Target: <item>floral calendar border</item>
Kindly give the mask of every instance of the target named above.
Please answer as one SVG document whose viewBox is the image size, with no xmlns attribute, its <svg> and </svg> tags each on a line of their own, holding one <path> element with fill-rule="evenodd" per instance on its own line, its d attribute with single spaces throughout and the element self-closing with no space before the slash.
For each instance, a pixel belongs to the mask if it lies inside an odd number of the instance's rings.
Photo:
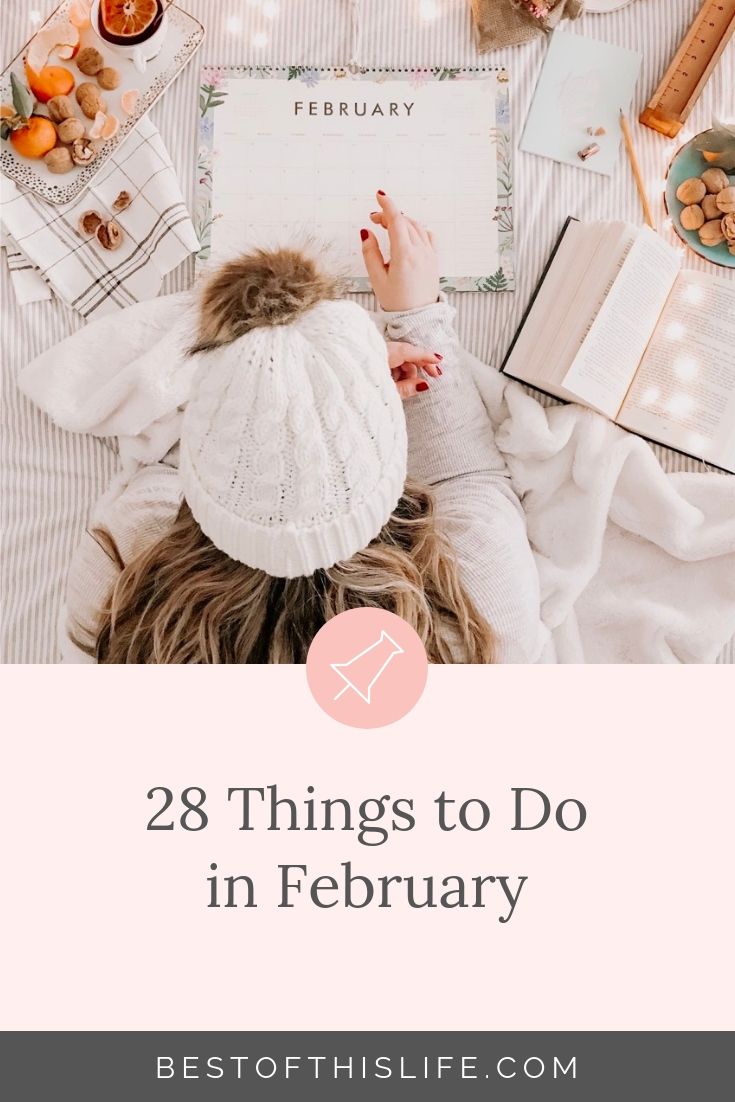
<svg viewBox="0 0 735 1102">
<path fill-rule="evenodd" d="M 362 69 L 354 73 L 344 68 L 320 69 L 304 66 L 275 67 L 265 66 L 208 66 L 202 69 L 199 99 L 199 132 L 194 223 L 200 244 L 197 260 L 198 264 L 206 264 L 211 254 L 214 138 L 214 112 L 227 96 L 227 86 L 230 79 L 243 78 L 300 80 L 308 87 L 314 87 L 322 79 L 368 80 L 379 84 L 388 79 L 403 79 L 416 86 L 431 80 L 485 79 L 495 74 L 497 81 L 495 126 L 490 135 L 496 142 L 497 158 L 497 193 L 498 201 L 493 218 L 498 224 L 499 265 L 496 271 L 481 277 L 442 278 L 442 289 L 448 292 L 478 291 L 488 293 L 515 290 L 513 215 L 513 195 L 508 73 L 502 68 L 456 68 L 436 67 L 424 69 Z M 351 280 L 351 291 L 370 291 L 368 279 Z"/>
</svg>

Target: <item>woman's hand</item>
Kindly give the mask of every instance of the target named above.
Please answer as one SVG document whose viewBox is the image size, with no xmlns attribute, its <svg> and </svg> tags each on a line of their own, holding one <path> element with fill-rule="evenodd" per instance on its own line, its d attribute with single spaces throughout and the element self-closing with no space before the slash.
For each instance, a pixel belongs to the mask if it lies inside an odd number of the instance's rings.
<svg viewBox="0 0 735 1102">
<path fill-rule="evenodd" d="M 390 261 L 384 261 L 375 233 L 366 229 L 361 230 L 362 248 L 366 268 L 375 294 L 382 308 L 387 311 L 409 310 L 429 305 L 437 301 L 439 293 L 438 259 L 432 234 L 424 227 L 401 212 L 393 200 L 379 190 L 376 197 L 381 210 L 371 213 L 371 220 L 387 230 L 390 246 Z"/>
<path fill-rule="evenodd" d="M 429 384 L 421 377 L 420 370 L 434 378 L 443 375 L 439 364 L 442 359 L 441 355 L 407 343 L 388 341 L 387 345 L 389 366 L 400 397 L 404 400 L 429 389 Z"/>
</svg>

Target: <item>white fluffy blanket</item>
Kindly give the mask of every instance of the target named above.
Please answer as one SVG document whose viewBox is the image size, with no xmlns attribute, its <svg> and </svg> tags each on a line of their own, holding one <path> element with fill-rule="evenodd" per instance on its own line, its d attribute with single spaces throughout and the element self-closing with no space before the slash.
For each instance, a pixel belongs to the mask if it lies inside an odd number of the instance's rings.
<svg viewBox="0 0 735 1102">
<path fill-rule="evenodd" d="M 665 474 L 648 445 L 592 412 L 573 405 L 545 409 L 522 388 L 474 359 L 471 363 L 488 412 L 488 427 L 505 457 L 527 515 L 528 533 L 540 574 L 543 621 L 550 633 L 544 660 L 560 662 L 712 662 L 735 631 L 735 478 L 722 474 Z M 28 365 L 20 377 L 20 388 L 59 425 L 69 431 L 119 437 L 123 479 L 140 463 L 160 460 L 178 439 L 180 411 L 187 398 L 195 361 L 184 356 L 193 309 L 188 293 L 142 303 L 113 318 L 92 323 Z"/>
</svg>

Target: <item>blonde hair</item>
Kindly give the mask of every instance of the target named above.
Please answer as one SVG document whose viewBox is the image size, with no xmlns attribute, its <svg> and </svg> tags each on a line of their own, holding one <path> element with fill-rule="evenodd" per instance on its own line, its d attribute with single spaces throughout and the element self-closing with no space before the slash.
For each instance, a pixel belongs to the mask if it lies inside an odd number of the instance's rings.
<svg viewBox="0 0 735 1102">
<path fill-rule="evenodd" d="M 418 632 L 431 662 L 493 662 L 493 632 L 477 611 L 462 584 L 448 540 L 438 531 L 431 491 L 408 483 L 395 511 L 376 539 L 347 561 L 296 579 L 277 578 L 229 558 L 204 535 L 185 502 L 166 536 L 126 564 L 108 532 L 98 531 L 94 535 L 121 571 L 101 612 L 96 637 L 85 637 L 78 629 L 75 643 L 101 663 L 302 663 L 315 634 L 327 620 L 347 609 L 367 606 L 384 608 L 402 617 Z"/>
<path fill-rule="evenodd" d="M 385 608 L 406 620 L 423 640 L 430 662 L 493 662 L 493 635 L 462 585 L 449 542 L 437 526 L 431 490 L 407 483 L 401 499 L 376 539 L 350 559 L 306 577 L 279 579 L 230 558 L 207 538 L 184 503 L 166 536 L 126 564 L 109 532 L 93 533 L 120 572 L 99 618 L 96 634 L 88 636 L 77 627 L 75 643 L 102 663 L 304 663 L 312 639 L 325 622 L 345 610 L 367 606 Z M 197 339 L 191 351 L 203 353 L 236 340 L 255 327 L 288 324 L 317 303 L 340 296 L 340 283 L 323 272 L 315 258 L 291 248 L 272 251 L 256 250 L 229 262 L 213 275 L 201 290 Z"/>
</svg>

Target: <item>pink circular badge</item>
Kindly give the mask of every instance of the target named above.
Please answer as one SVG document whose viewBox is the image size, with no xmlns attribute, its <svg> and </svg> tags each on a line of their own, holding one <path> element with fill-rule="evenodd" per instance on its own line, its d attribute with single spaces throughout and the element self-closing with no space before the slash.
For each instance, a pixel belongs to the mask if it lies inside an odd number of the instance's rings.
<svg viewBox="0 0 735 1102">
<path fill-rule="evenodd" d="M 377 728 L 395 722 L 407 714 L 419 700 L 426 684 L 428 663 L 424 646 L 414 629 L 398 616 L 381 609 L 361 608 L 343 612 L 326 623 L 314 637 L 308 653 L 306 667 L 308 684 L 315 699 L 324 712 L 339 722 L 358 728 Z"/>
</svg>

